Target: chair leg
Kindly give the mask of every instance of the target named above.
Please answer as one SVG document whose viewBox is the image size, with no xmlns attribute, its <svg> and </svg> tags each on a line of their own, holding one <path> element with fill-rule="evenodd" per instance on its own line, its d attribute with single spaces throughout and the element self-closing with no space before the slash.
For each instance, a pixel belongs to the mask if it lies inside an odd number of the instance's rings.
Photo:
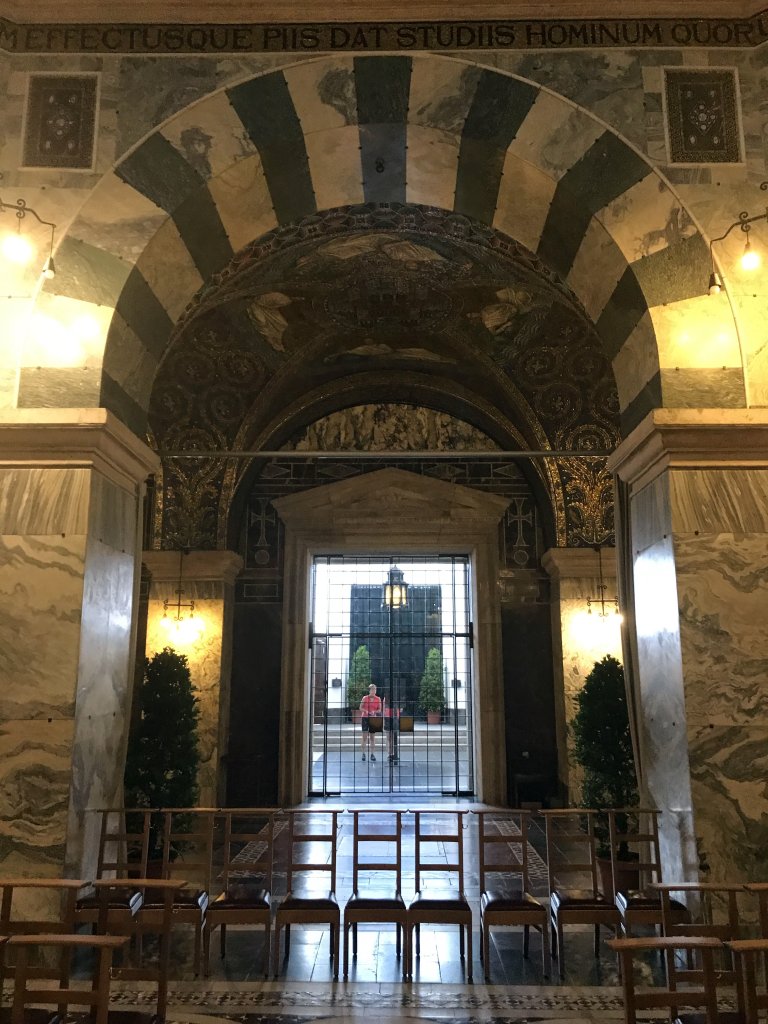
<svg viewBox="0 0 768 1024">
<path fill-rule="evenodd" d="M 284 926 L 285 938 L 285 957 L 287 958 L 290 953 L 290 948 L 291 926 L 289 922 Z"/>
<path fill-rule="evenodd" d="M 410 972 L 410 927 L 406 924 L 398 925 L 398 929 L 402 929 L 402 976 L 404 982 L 408 979 Z"/>
<path fill-rule="evenodd" d="M 415 926 L 416 946 L 415 944 L 416 956 L 419 957 L 420 955 L 420 925 L 417 923 Z"/>
<path fill-rule="evenodd" d="M 481 939 L 480 954 L 484 967 L 484 975 L 486 982 L 490 982 L 490 968 L 489 945 L 489 937 L 490 929 L 487 922 L 481 922 Z"/>
<path fill-rule="evenodd" d="M 594 953 L 595 957 L 599 957 L 600 943 L 600 925 L 595 923 L 594 928 Z"/>
<path fill-rule="evenodd" d="M 349 932 L 350 924 L 345 921 L 343 927 L 343 980 L 348 981 L 348 963 L 349 941 Z"/>
<path fill-rule="evenodd" d="M 557 943 L 558 951 L 559 969 L 560 977 L 564 979 L 565 971 L 565 960 L 564 943 L 563 926 L 558 918 L 557 933 Z"/>
<path fill-rule="evenodd" d="M 401 957 L 401 925 L 398 923 L 396 923 L 396 956 L 399 960 Z"/>
<path fill-rule="evenodd" d="M 200 972 L 201 951 L 202 941 L 202 921 L 200 924 L 196 925 L 193 958 L 194 964 L 193 968 L 195 977 L 199 976 Z"/>
<path fill-rule="evenodd" d="M 543 977 L 549 978 L 551 971 L 551 964 L 550 947 L 547 938 L 547 927 L 545 923 L 541 929 L 542 963 Z"/>
<path fill-rule="evenodd" d="M 524 925 L 523 940 L 523 957 L 528 960 L 529 954 L 529 945 L 530 929 L 528 924 Z"/>
<path fill-rule="evenodd" d="M 206 923 L 203 929 L 203 973 L 206 979 L 209 975 L 210 943 L 210 929 L 207 923 Z"/>
<path fill-rule="evenodd" d="M 340 930 L 341 932 L 340 922 L 336 922 L 332 927 L 333 949 L 332 955 L 334 967 L 333 974 L 334 981 L 338 981 L 339 973 L 339 958 Z"/>
<path fill-rule="evenodd" d="M 270 956 L 271 951 L 270 947 L 271 929 L 271 923 L 268 919 L 265 924 L 264 931 L 263 969 L 264 979 L 268 978 L 270 962 L 271 957 Z"/>
<path fill-rule="evenodd" d="M 550 917 L 549 933 L 550 931 L 549 939 L 552 958 L 558 959 L 557 935 L 555 918 Z"/>
<path fill-rule="evenodd" d="M 459 925 L 459 945 L 460 957 L 463 961 L 465 955 L 464 926 L 465 925 Z"/>
<path fill-rule="evenodd" d="M 220 927 L 220 957 L 224 958 L 226 954 L 226 940 L 227 928 L 226 924 L 222 923 Z"/>
<path fill-rule="evenodd" d="M 272 951 L 273 957 L 273 977 L 278 978 L 280 939 L 280 933 L 281 927 L 276 919 L 275 924 L 274 942 Z"/>
<path fill-rule="evenodd" d="M 353 959 L 356 959 L 358 954 L 358 934 L 357 923 L 352 923 L 353 943 Z"/>
<path fill-rule="evenodd" d="M 466 959 L 467 983 L 473 983 L 473 959 L 472 936 L 472 928 L 471 924 L 467 926 L 466 949 Z"/>
</svg>

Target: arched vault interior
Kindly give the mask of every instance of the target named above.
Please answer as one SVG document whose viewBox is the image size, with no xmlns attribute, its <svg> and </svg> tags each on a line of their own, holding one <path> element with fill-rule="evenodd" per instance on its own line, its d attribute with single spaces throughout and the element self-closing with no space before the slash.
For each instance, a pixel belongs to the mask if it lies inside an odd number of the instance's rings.
<svg viewBox="0 0 768 1024">
<path fill-rule="evenodd" d="M 521 244 L 462 215 L 411 204 L 366 204 L 327 211 L 275 230 L 247 246 L 205 284 L 176 325 L 152 391 L 149 418 L 154 441 L 161 450 L 263 450 L 330 445 L 355 448 L 356 440 L 328 427 L 341 410 L 404 406 L 419 410 L 425 425 L 431 412 L 465 427 L 453 434 L 455 447 L 604 452 L 619 440 L 618 401 L 614 378 L 592 321 L 557 275 Z M 216 547 L 225 541 L 229 508 L 238 487 L 249 474 L 249 462 L 215 459 L 166 461 L 160 532 L 167 546 Z M 601 458 L 526 459 L 522 467 L 549 507 L 549 541 L 563 545 L 605 542 L 612 532 L 610 484 Z M 445 430 L 424 429 L 422 447 L 443 443 Z"/>
</svg>

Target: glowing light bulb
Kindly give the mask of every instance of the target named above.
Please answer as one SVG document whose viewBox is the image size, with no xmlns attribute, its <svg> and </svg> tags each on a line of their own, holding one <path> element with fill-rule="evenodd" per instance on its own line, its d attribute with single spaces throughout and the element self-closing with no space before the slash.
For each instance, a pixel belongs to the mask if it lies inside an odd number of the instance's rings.
<svg viewBox="0 0 768 1024">
<path fill-rule="evenodd" d="M 21 265 L 26 265 L 30 263 L 34 256 L 34 248 L 25 236 L 18 233 L 9 233 L 2 239 L 2 252 L 4 257 L 11 262 Z"/>
<path fill-rule="evenodd" d="M 761 258 L 759 253 L 751 248 L 751 244 L 748 237 L 745 246 L 744 252 L 741 258 L 741 266 L 744 271 L 753 271 L 759 268 L 761 262 Z"/>
</svg>

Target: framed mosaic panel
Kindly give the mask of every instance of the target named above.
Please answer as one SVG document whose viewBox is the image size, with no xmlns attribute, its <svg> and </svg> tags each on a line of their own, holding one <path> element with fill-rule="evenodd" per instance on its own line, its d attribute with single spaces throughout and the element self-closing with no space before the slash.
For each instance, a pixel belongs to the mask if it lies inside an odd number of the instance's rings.
<svg viewBox="0 0 768 1024">
<path fill-rule="evenodd" d="M 675 164 L 741 163 L 743 159 L 736 70 L 732 68 L 697 68 L 677 67 L 664 69 L 664 110 L 669 162 Z"/>
<path fill-rule="evenodd" d="M 32 168 L 89 169 L 93 167 L 98 93 L 98 75 L 65 75 L 33 74 L 29 76 L 23 148 L 23 166 Z"/>
</svg>

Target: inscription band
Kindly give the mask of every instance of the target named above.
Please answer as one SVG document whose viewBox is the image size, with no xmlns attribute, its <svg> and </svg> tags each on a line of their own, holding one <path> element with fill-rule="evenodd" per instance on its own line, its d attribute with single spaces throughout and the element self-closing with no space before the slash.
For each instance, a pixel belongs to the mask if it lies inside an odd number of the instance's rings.
<svg viewBox="0 0 768 1024">
<path fill-rule="evenodd" d="M 0 18 L 0 49 L 14 53 L 51 53 L 176 54 L 443 51 L 612 48 L 620 47 L 665 48 L 695 47 L 720 48 L 751 48 L 768 40 L 768 11 L 746 19 L 646 19 L 405 22 L 394 23 L 356 22 L 281 24 L 54 24 L 18 25 Z"/>
</svg>

